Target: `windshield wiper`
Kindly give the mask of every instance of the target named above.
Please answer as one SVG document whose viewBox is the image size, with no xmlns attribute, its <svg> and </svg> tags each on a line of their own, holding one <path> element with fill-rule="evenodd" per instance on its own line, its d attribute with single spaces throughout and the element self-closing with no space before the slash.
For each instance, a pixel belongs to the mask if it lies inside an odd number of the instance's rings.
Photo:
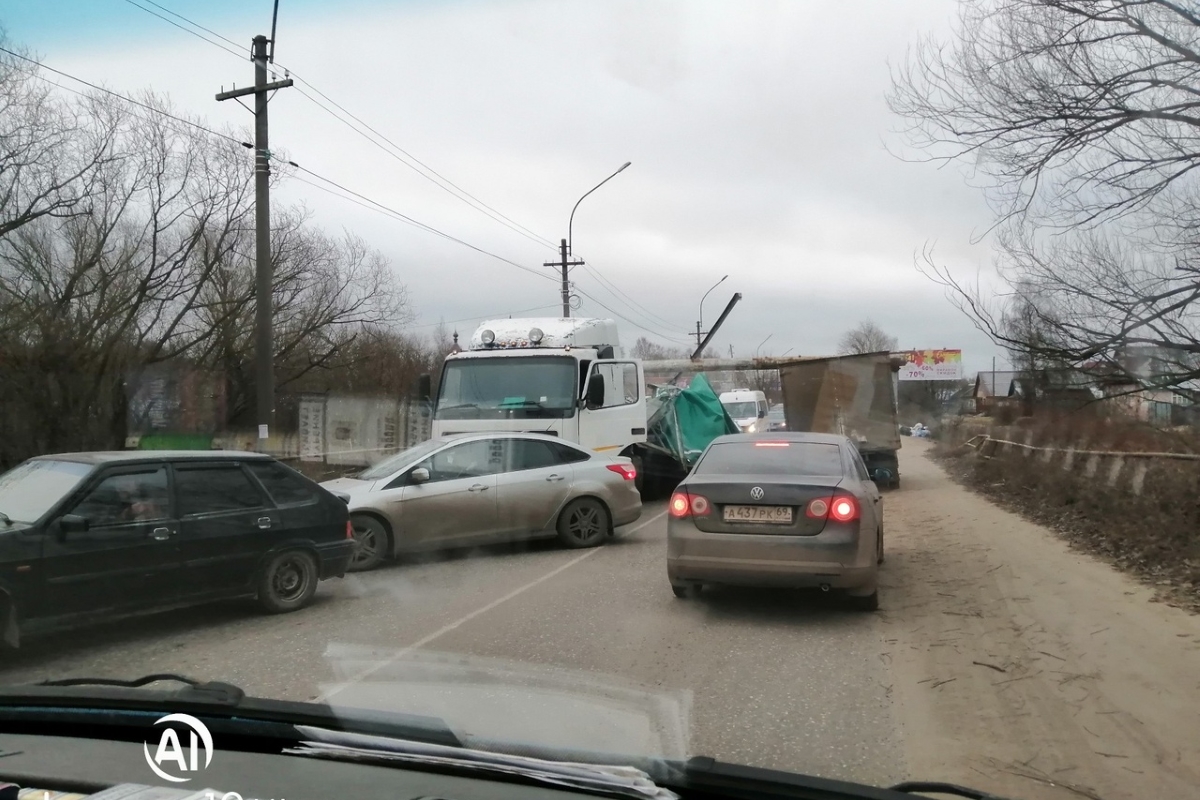
<svg viewBox="0 0 1200 800">
<path fill-rule="evenodd" d="M 456 771 L 484 772 L 513 779 L 573 788 L 579 790 L 629 797 L 639 800 L 679 800 L 679 795 L 655 784 L 645 772 L 633 767 L 555 761 L 459 747 L 453 747 L 395 738 L 349 733 L 299 725 L 295 728 L 302 738 L 301 746 L 284 750 L 284 754 L 343 760 L 404 764 Z"/>
<path fill-rule="evenodd" d="M 888 787 L 892 791 L 913 794 L 938 794 L 958 796 L 975 800 L 1005 800 L 999 796 L 978 790 L 949 783 L 922 781 L 907 781 Z"/>
<path fill-rule="evenodd" d="M 439 413 L 443 411 L 453 410 L 467 408 L 479 408 L 478 403 L 462 403 L 458 404 L 445 406 L 440 406 L 436 409 Z"/>
</svg>

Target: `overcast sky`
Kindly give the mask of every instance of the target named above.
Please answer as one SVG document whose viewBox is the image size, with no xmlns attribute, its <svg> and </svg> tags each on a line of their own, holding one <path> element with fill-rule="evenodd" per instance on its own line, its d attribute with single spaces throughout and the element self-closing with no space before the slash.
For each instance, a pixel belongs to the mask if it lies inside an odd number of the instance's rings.
<svg viewBox="0 0 1200 800">
<path fill-rule="evenodd" d="M 971 280 L 993 260 L 988 242 L 972 245 L 991 220 L 983 198 L 958 169 L 902 161 L 887 151 L 903 151 L 900 124 L 886 109 L 889 69 L 921 33 L 946 31 L 956 9 L 953 0 L 869 0 L 852 4 L 809 1 L 572 2 L 568 0 L 376 2 L 281 0 L 276 65 L 286 66 L 323 93 L 458 186 L 547 240 L 565 239 L 570 210 L 581 195 L 628 160 L 632 166 L 581 203 L 574 220 L 574 253 L 590 266 L 572 273 L 583 304 L 577 315 L 618 317 L 626 346 L 640 334 L 665 344 L 683 344 L 695 327 L 700 298 L 723 274 L 729 277 L 704 304 L 705 322 L 714 321 L 733 291 L 744 295 L 715 341 L 726 354 L 751 355 L 769 335 L 762 354 L 832 354 L 841 333 L 869 317 L 909 348 L 962 347 L 968 372 L 989 368 L 1000 352 L 914 266 L 914 254 L 930 243 L 958 277 Z M 478 319 L 544 306 L 531 314 L 556 315 L 559 294 L 553 271 L 540 265 L 557 254 L 472 209 L 370 143 L 293 88 L 280 91 L 271 104 L 271 144 L 301 165 L 452 235 L 543 274 L 535 275 L 292 180 L 274 194 L 276 203 L 305 203 L 331 232 L 350 228 L 386 254 L 410 293 L 415 331 L 426 333 L 441 319 L 468 336 Z M 250 113 L 232 102 L 216 103 L 217 90 L 253 83 L 252 64 L 134 7 L 134 2 L 169 17 L 146 0 L 0 0 L 0 19 L 10 39 L 57 68 L 125 93 L 151 88 L 216 125 L 250 126 Z M 155 0 L 160 4 L 248 48 L 252 35 L 269 33 L 272 0 Z"/>
</svg>

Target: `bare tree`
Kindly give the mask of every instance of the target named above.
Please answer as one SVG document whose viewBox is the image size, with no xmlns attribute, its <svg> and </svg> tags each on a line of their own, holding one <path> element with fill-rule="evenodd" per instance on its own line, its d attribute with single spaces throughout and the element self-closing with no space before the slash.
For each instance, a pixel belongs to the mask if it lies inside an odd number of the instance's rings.
<svg viewBox="0 0 1200 800">
<path fill-rule="evenodd" d="M 49 134 L 46 156 L 48 175 L 81 153 L 89 158 L 77 182 L 82 193 L 68 204 L 62 191 L 27 201 L 30 171 L 23 165 L 11 178 L 7 196 L 0 176 L 0 220 L 12 221 L 0 237 L 0 429 L 0 462 L 8 463 L 38 452 L 122 446 L 126 427 L 126 386 L 137 386 L 141 375 L 156 364 L 177 363 L 188 369 L 207 369 L 224 376 L 231 418 L 236 418 L 253 396 L 251 361 L 254 301 L 252 171 L 242 148 L 162 115 L 134 109 L 105 97 L 90 97 L 72 104 L 69 117 L 75 125 L 60 140 Z M 303 212 L 286 209 L 277 212 L 273 230 L 275 355 L 280 386 L 286 387 L 312 372 L 345 365 L 360 337 L 382 340 L 406 319 L 406 294 L 385 260 L 352 234 L 335 239 L 313 228 Z M 18 141 L 33 148 L 29 122 Z M 160 99 L 145 97 L 147 104 L 167 109 Z"/>
<path fill-rule="evenodd" d="M 999 273 L 1009 289 L 998 298 L 956 279 L 927 252 L 924 265 L 977 324 L 1030 368 L 1042 363 L 1120 367 L 1130 347 L 1154 347 L 1169 362 L 1158 382 L 1172 386 L 1200 376 L 1200 330 L 1194 305 L 1200 297 L 1200 197 L 1192 173 L 1200 161 L 1200 15 L 1191 5 L 1163 0 L 963 0 L 953 43 L 924 40 L 895 74 L 890 106 L 909 120 L 912 139 L 932 160 L 961 159 L 990 179 L 986 189 L 997 210 Z"/>
<path fill-rule="evenodd" d="M 897 340 L 883 331 L 880 327 L 870 320 L 865 320 L 842 336 L 838 346 L 840 354 L 859 354 L 894 351 L 897 346 Z"/>
<path fill-rule="evenodd" d="M 1171 0 L 961 0 L 959 21 L 951 45 L 925 38 L 893 77 L 890 107 L 910 121 L 913 141 L 936 159 L 966 158 L 994 179 L 994 194 L 1004 215 L 1032 210 L 1065 225 L 1119 214 L 1146 203 L 1169 185 L 1188 176 L 1200 157 L 1200 17 L 1194 7 Z"/>
</svg>

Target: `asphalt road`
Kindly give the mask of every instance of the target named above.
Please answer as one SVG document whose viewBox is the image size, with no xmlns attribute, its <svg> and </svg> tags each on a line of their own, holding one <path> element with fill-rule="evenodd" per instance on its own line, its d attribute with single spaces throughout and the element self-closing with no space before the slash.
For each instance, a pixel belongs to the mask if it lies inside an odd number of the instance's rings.
<svg viewBox="0 0 1200 800">
<path fill-rule="evenodd" d="M 655 752 L 667 755 L 704 754 L 725 760 L 882 784 L 900 778 L 904 770 L 888 700 L 879 617 L 850 611 L 821 593 L 717 589 L 694 601 L 674 598 L 665 575 L 665 505 L 648 503 L 642 518 L 600 549 L 566 552 L 549 543 L 454 553 L 421 563 L 404 563 L 322 584 L 316 604 L 296 614 L 266 617 L 244 602 L 173 612 L 35 641 L 5 659 L 0 683 L 75 676 L 127 677 L 169 671 L 235 683 L 254 695 L 433 712 L 477 733 L 570 744 L 613 752 Z M 454 659 L 431 668 L 428 658 Z"/>
<path fill-rule="evenodd" d="M 712 589 L 692 600 L 675 599 L 666 580 L 664 503 L 648 504 L 642 519 L 601 548 L 568 552 L 548 543 L 451 553 L 322 584 L 315 605 L 298 613 L 268 617 L 246 602 L 148 616 L 27 643 L 0 663 L 2 683 L 74 676 L 131 677 L 161 671 L 236 683 L 253 695 L 427 714 L 445 718 L 459 733 L 620 753 L 711 756 L 730 761 L 879 784 L 907 778 L 951 781 L 1026 800 L 1200 798 L 1200 719 L 1185 698 L 1200 697 L 1200 617 L 1154 602 L 1154 593 L 1100 560 L 1074 552 L 1053 532 L 1023 520 L 955 484 L 928 455 L 929 443 L 907 440 L 900 456 L 904 486 L 884 495 L 886 560 L 881 575 L 881 611 L 870 615 L 848 611 L 830 593 Z"/>
</svg>

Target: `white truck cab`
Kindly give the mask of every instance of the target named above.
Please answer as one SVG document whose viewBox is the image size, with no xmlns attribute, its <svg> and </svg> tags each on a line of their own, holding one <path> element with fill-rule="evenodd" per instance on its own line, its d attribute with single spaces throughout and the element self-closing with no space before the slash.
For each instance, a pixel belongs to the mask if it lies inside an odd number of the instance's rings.
<svg viewBox="0 0 1200 800">
<path fill-rule="evenodd" d="M 745 389 L 721 393 L 719 399 L 729 415 L 737 424 L 743 432 L 755 432 L 761 429 L 766 430 L 765 420 L 769 410 L 767 399 L 764 392 Z"/>
<path fill-rule="evenodd" d="M 647 415 L 644 372 L 640 361 L 622 358 L 614 320 L 585 318 L 528 318 L 487 320 L 473 334 L 466 350 L 448 356 L 443 367 L 432 422 L 432 436 L 469 432 L 494 431 L 537 432 L 560 436 L 591 450 L 616 455 L 631 455 L 635 445 L 646 441 Z"/>
</svg>

